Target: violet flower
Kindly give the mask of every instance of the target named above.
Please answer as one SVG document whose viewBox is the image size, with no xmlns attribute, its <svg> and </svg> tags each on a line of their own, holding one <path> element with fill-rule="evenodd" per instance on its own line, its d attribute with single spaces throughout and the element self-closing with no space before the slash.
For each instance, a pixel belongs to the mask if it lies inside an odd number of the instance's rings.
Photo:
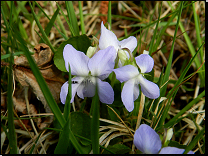
<svg viewBox="0 0 208 156">
<path fill-rule="evenodd" d="M 161 150 L 162 144 L 159 135 L 149 126 L 145 124 L 141 124 L 137 130 L 136 131 L 134 135 L 134 141 L 133 139 L 134 144 L 142 153 L 149 154 L 184 154 L 182 153 L 186 150 L 185 149 L 181 149 L 174 147 L 163 147 Z M 189 151 L 188 154 L 194 154 L 194 152 L 193 151 Z"/>
<path fill-rule="evenodd" d="M 152 57 L 151 57 L 147 54 L 141 54 L 135 58 L 136 62 L 136 63 L 139 67 L 141 71 L 141 74 L 135 66 L 131 65 L 127 65 L 113 70 L 115 72 L 116 76 L 117 79 L 121 82 L 125 82 L 121 93 L 121 98 L 124 105 L 129 112 L 130 112 L 133 110 L 134 106 L 134 101 L 138 98 L 139 94 L 139 88 L 138 84 L 140 84 L 141 88 L 141 90 L 145 96 L 151 99 L 155 99 L 159 97 L 160 93 L 159 87 L 154 83 L 150 81 L 149 81 L 143 77 L 143 73 L 147 73 L 151 71 L 154 65 L 154 61 Z"/>
<path fill-rule="evenodd" d="M 121 65 L 121 61 L 119 66 L 123 66 L 122 65 L 127 58 L 129 58 L 129 53 L 126 51 L 121 49 L 127 48 L 132 53 L 135 48 L 136 48 L 137 44 L 137 39 L 133 36 L 128 37 L 128 38 L 121 41 L 118 41 L 118 40 L 115 34 L 111 31 L 107 29 L 106 28 L 103 24 L 103 20 L 101 23 L 101 35 L 99 41 L 99 47 L 100 49 L 104 49 L 108 47 L 108 46 L 112 46 L 116 49 L 115 54 L 116 56 L 119 53 L 120 58 L 122 62 L 122 64 Z"/>
<path fill-rule="evenodd" d="M 69 65 L 67 64 L 70 64 L 71 72 L 72 75 L 76 75 L 77 76 L 71 79 L 72 83 L 72 97 L 70 103 L 74 102 L 74 97 L 77 91 L 77 95 L 81 98 L 84 99 L 84 97 L 92 97 L 95 95 L 96 83 L 98 83 L 98 92 L 99 98 L 102 103 L 111 104 L 113 103 L 114 99 L 114 92 L 112 88 L 108 82 L 101 81 L 108 77 L 109 75 L 112 71 L 114 67 L 114 59 L 113 53 L 115 53 L 115 49 L 111 46 L 103 50 L 98 51 L 92 58 L 90 58 L 80 51 L 77 51 L 72 45 L 68 44 L 64 47 L 63 54 L 63 55 L 65 62 L 65 66 L 68 72 L 69 70 Z M 68 82 L 69 81 L 65 82 L 61 88 L 60 97 L 62 103 L 65 104 L 66 99 L 68 92 Z"/>
</svg>

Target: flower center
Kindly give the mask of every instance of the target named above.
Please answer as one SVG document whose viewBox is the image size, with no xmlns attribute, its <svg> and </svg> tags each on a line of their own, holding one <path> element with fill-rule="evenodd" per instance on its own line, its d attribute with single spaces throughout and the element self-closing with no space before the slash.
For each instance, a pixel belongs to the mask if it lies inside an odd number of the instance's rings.
<svg viewBox="0 0 208 156">
<path fill-rule="evenodd" d="M 92 83 L 92 82 L 89 77 L 86 77 L 81 83 L 81 85 L 85 85 L 91 83 Z"/>
</svg>

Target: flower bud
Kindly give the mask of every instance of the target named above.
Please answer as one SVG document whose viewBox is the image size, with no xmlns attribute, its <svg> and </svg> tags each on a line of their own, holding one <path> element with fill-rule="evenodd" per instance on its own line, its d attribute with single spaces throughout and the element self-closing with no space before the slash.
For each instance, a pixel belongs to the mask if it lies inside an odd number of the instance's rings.
<svg viewBox="0 0 208 156">
<path fill-rule="evenodd" d="M 94 47 L 90 46 L 87 51 L 86 55 L 90 58 L 95 54 L 97 47 Z"/>
<path fill-rule="evenodd" d="M 128 58 L 124 50 L 120 49 L 118 51 L 118 56 L 122 64 L 123 66 L 125 62 L 125 61 L 129 59 Z"/>
<path fill-rule="evenodd" d="M 173 135 L 173 128 L 171 128 L 167 130 L 167 134 L 165 139 L 164 146 L 166 146 L 170 143 L 169 142 Z"/>
<path fill-rule="evenodd" d="M 143 54 L 148 54 L 149 56 L 149 51 L 143 50 Z"/>
</svg>

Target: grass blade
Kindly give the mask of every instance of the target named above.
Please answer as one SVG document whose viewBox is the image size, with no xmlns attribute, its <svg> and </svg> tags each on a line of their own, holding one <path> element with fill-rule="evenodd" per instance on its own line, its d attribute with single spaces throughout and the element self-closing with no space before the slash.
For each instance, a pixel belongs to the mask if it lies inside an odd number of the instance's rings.
<svg viewBox="0 0 208 156">
<path fill-rule="evenodd" d="M 202 43 L 202 42 L 200 34 L 200 25 L 199 21 L 198 16 L 195 9 L 195 3 L 192 3 L 194 16 L 195 25 L 196 31 L 196 35 L 197 39 L 198 47 L 203 44 Z M 203 62 L 203 49 L 201 49 L 200 52 L 201 58 L 201 62 Z"/>
<path fill-rule="evenodd" d="M 36 78 L 37 81 L 50 108 L 54 114 L 54 115 L 60 124 L 63 129 L 64 125 L 65 127 L 66 121 L 59 108 L 50 91 L 46 83 L 44 78 L 42 76 L 36 64 L 30 54 L 25 42 L 22 38 L 20 34 L 14 30 L 16 29 L 14 27 L 13 30 L 13 34 L 18 40 L 21 44 L 27 58 L 30 65 L 31 69 L 33 73 Z M 81 153 L 85 153 L 84 152 L 76 139 L 73 134 L 71 130 L 69 130 L 68 133 L 69 133 L 69 137 L 73 145 L 77 151 L 77 152 Z"/>
<path fill-rule="evenodd" d="M 48 36 L 50 32 L 52 27 L 54 24 L 56 18 L 59 12 L 59 8 L 58 7 L 51 19 L 47 25 L 45 29 L 46 36 Z M 39 42 L 40 43 L 44 42 L 43 41 L 42 38 Z"/>
<path fill-rule="evenodd" d="M 109 1 L 108 6 L 108 13 L 107 20 L 110 26 L 110 30 L 111 28 L 111 1 Z"/>
<path fill-rule="evenodd" d="M 177 114 L 169 121 L 163 126 L 166 128 L 173 126 L 176 120 L 182 115 L 195 104 L 203 97 L 205 96 L 205 90 L 199 95 L 198 96 L 198 97 L 194 99 L 189 103 Z"/>
<path fill-rule="evenodd" d="M 91 109 L 93 109 L 92 111 L 92 115 L 91 130 L 91 136 L 92 144 L 93 154 L 99 154 L 99 114 L 100 116 L 99 111 L 99 100 L 98 93 L 97 82 L 96 84 L 96 89 L 95 96 L 93 98 L 92 105 Z"/>
<path fill-rule="evenodd" d="M 198 16 L 195 9 L 195 3 L 192 3 L 194 15 L 195 26 L 196 30 L 196 35 L 198 46 L 199 48 L 202 44 L 202 40 L 200 34 L 200 27 L 201 29 Z M 203 56 L 204 58 L 204 55 L 203 48 L 200 49 L 201 62 L 201 64 L 204 60 Z M 205 83 L 204 84 L 205 80 L 205 76 L 202 74 L 200 74 L 202 79 L 201 78 L 202 83 L 201 83 L 202 85 L 201 86 L 203 87 Z M 201 69 L 201 70 L 205 70 L 205 66 L 203 65 Z"/>
<path fill-rule="evenodd" d="M 180 2 L 180 6 L 179 11 L 178 18 L 175 31 L 173 40 L 171 48 L 170 53 L 168 60 L 168 61 L 165 72 L 163 82 L 164 84 L 167 80 L 168 81 L 170 73 L 171 66 L 172 64 L 173 54 L 175 42 L 176 37 L 179 25 L 181 15 L 182 11 L 183 5 L 184 2 Z M 167 84 L 165 84 L 161 90 L 160 93 L 161 93 L 161 97 L 165 96 L 165 93 L 167 88 Z"/>
<path fill-rule="evenodd" d="M 84 20 L 82 8 L 82 3 L 84 2 L 78 1 L 79 7 L 80 18 L 81 26 L 82 35 L 85 34 L 86 34 L 85 29 Z"/>
<path fill-rule="evenodd" d="M 10 154 L 18 154 L 17 151 L 17 142 L 14 123 L 13 105 L 13 100 L 12 96 L 13 84 L 12 67 L 14 58 L 13 54 L 11 54 L 10 59 L 9 69 L 8 82 L 8 89 L 7 102 L 8 116 L 8 120 L 9 136 L 8 138 L 9 140 Z"/>
<path fill-rule="evenodd" d="M 62 14 L 69 27 L 69 29 L 71 32 L 72 36 L 76 36 L 75 35 L 74 31 L 71 25 L 67 19 L 60 6 L 57 2 L 56 3 Z"/>
<path fill-rule="evenodd" d="M 67 120 L 70 114 L 71 105 L 70 101 L 71 101 L 72 94 L 71 85 L 71 72 L 70 63 L 69 65 L 69 72 L 68 76 L 69 74 L 68 85 L 68 92 L 65 104 L 64 109 L 64 114 L 63 114 L 65 119 Z"/>
<path fill-rule="evenodd" d="M 200 139 L 202 136 L 203 138 L 203 136 L 205 133 L 205 126 L 195 137 L 191 142 L 186 148 L 183 154 L 187 154 L 190 150 L 192 150 Z"/>
<path fill-rule="evenodd" d="M 132 36 L 139 33 L 140 31 L 149 27 L 157 22 L 157 20 L 153 22 L 140 29 L 137 30 L 128 35 L 128 36 Z M 160 21 L 168 17 L 169 17 L 178 12 L 178 10 L 174 11 L 173 12 L 168 14 L 164 17 L 158 20 L 160 20 Z M 116 15 L 112 15 L 113 17 L 117 17 L 125 19 L 131 19 L 123 16 Z M 188 7 L 189 5 L 193 5 L 191 4 L 195 2 L 193 2 L 183 7 L 184 8 Z M 123 40 L 124 39 L 128 37 L 120 37 L 119 40 Z M 133 20 L 133 18 L 130 20 L 141 22 L 140 20 L 136 19 Z M 182 31 L 183 32 L 186 30 Z M 130 24 L 129 26 L 131 26 Z"/>
<path fill-rule="evenodd" d="M 8 136 L 9 142 L 10 154 L 18 154 L 17 149 L 17 141 L 16 137 L 14 121 L 13 104 L 12 91 L 13 93 L 13 81 L 12 66 L 14 62 L 13 49 L 12 47 L 12 49 L 9 61 L 9 66 L 8 83 L 7 90 L 8 92 L 7 97 L 7 101 L 8 119 L 8 130 L 9 128 Z M 8 32 L 8 44 L 10 41 L 13 46 L 13 40 L 11 36 L 11 31 L 9 29 L 9 25 L 13 25 L 12 24 L 12 18 L 11 20 L 12 14 L 12 10 L 14 6 L 14 2 L 11 2 L 11 6 L 10 19 L 9 24 L 6 22 L 5 22 Z M 2 9 L 2 13 L 4 20 L 5 18 L 4 13 Z"/>
<path fill-rule="evenodd" d="M 68 39 L 67 36 L 66 32 L 62 23 L 58 14 L 57 19 L 58 24 L 59 22 L 60 29 L 61 29 L 63 33 L 61 33 L 61 32 L 55 24 L 54 25 L 57 30 L 62 36 L 64 39 Z M 35 3 L 44 14 L 50 21 L 50 18 L 48 16 L 39 4 L 35 1 L 34 0 Z M 58 9 L 60 10 L 60 6 Z"/>
<path fill-rule="evenodd" d="M 35 76 L 38 83 L 45 98 L 50 108 L 59 122 L 62 127 L 64 127 L 66 121 L 65 120 L 59 108 L 50 91 L 45 81 L 45 80 L 41 74 L 28 49 L 25 42 L 22 38 L 18 31 L 13 28 L 13 35 L 16 36 L 17 40 L 19 41 L 22 46 L 22 48 L 24 51 L 30 65 L 32 71 L 34 75 Z"/>
<path fill-rule="evenodd" d="M 67 153 L 67 149 L 69 145 L 70 141 L 69 131 L 70 123 L 68 119 L 64 127 L 62 132 L 61 132 L 59 136 L 59 140 L 54 152 L 54 154 L 70 154 L 68 153 Z"/>
<path fill-rule="evenodd" d="M 205 41 L 200 47 L 199 49 L 192 58 L 188 64 L 179 78 L 176 82 L 174 86 L 169 92 L 167 95 L 167 98 L 170 98 L 170 96 L 176 88 L 177 87 L 181 84 L 185 76 L 192 64 L 195 59 L 196 56 L 197 58 L 197 53 L 198 55 L 199 51 L 205 43 Z"/>
<path fill-rule="evenodd" d="M 188 32 L 185 32 L 185 28 L 184 27 L 182 23 L 183 22 L 179 22 L 179 26 L 182 32 L 184 32 L 183 35 L 188 46 L 190 52 L 192 56 L 194 56 L 196 52 L 194 47 L 187 33 Z M 202 82 L 201 85 L 202 88 L 205 84 L 204 81 L 205 83 L 205 79 L 203 73 L 200 73 L 199 75 Z M 198 57 L 196 57 L 194 61 L 195 61 L 196 67 L 199 68 L 201 64 Z M 175 11 L 171 4 L 172 3 L 169 3 L 172 10 L 173 11 Z M 192 2 L 192 4 L 194 3 L 196 2 Z M 204 68 L 200 69 L 203 70 L 203 69 Z"/>
<path fill-rule="evenodd" d="M 43 38 L 46 43 L 51 49 L 54 54 L 55 52 L 55 50 L 48 38 L 41 25 L 37 17 L 31 4 L 31 2 L 29 2 L 29 3 L 31 10 L 32 13 L 38 27 L 42 34 Z"/>
<path fill-rule="evenodd" d="M 36 140 L 35 141 L 35 142 L 31 149 L 29 154 L 32 154 L 33 150 L 34 150 L 35 146 L 39 139 L 42 133 L 39 133 L 39 134 Z"/>
<path fill-rule="evenodd" d="M 73 29 L 74 35 L 75 36 L 79 36 L 79 29 L 76 14 L 75 16 L 74 8 L 72 2 L 73 1 L 67 1 L 65 2 L 67 11 L 70 24 L 72 29 Z"/>
<path fill-rule="evenodd" d="M 153 49 L 152 51 L 153 47 L 156 36 L 158 29 L 157 31 L 159 23 L 160 19 L 159 21 L 160 17 L 162 5 L 162 1 L 161 3 L 161 6 L 159 12 L 158 20 L 157 21 L 156 28 L 155 28 L 153 36 L 150 44 L 149 51 L 149 55 L 151 55 L 153 51 Z"/>
</svg>

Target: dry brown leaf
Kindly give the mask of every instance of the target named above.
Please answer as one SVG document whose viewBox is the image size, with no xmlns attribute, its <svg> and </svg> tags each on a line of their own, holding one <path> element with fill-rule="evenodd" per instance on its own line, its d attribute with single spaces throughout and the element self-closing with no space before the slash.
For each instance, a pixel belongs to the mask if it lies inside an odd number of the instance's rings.
<svg viewBox="0 0 208 156">
<path fill-rule="evenodd" d="M 49 63 L 52 61 L 53 55 L 49 46 L 43 43 L 39 44 L 34 47 L 35 53 L 33 57 L 35 61 L 40 68 L 40 71 L 45 79 L 46 82 L 54 98 L 57 103 L 60 102 L 60 91 L 61 87 L 65 81 L 61 74 L 61 71 L 58 70 L 55 66 L 56 65 Z M 26 87 L 26 86 L 31 88 L 33 93 L 36 95 L 37 99 L 41 101 L 44 107 L 46 113 L 51 113 L 50 107 L 48 105 L 36 79 L 29 67 L 29 64 L 25 56 L 21 56 L 14 60 L 15 65 L 14 68 L 14 74 L 17 81 L 24 87 Z M 22 97 L 18 99 L 15 96 L 13 99 L 16 107 L 14 108 L 19 112 L 25 114 L 26 108 L 25 100 L 24 97 Z M 36 120 L 37 124 L 40 129 L 42 129 L 52 122 L 53 120 L 53 116 L 50 116 L 46 118 L 43 123 L 40 123 L 40 120 Z M 33 102 L 31 105 L 30 103 L 30 114 L 37 114 L 37 110 L 36 109 L 31 107 L 32 104 L 35 105 Z"/>
</svg>

